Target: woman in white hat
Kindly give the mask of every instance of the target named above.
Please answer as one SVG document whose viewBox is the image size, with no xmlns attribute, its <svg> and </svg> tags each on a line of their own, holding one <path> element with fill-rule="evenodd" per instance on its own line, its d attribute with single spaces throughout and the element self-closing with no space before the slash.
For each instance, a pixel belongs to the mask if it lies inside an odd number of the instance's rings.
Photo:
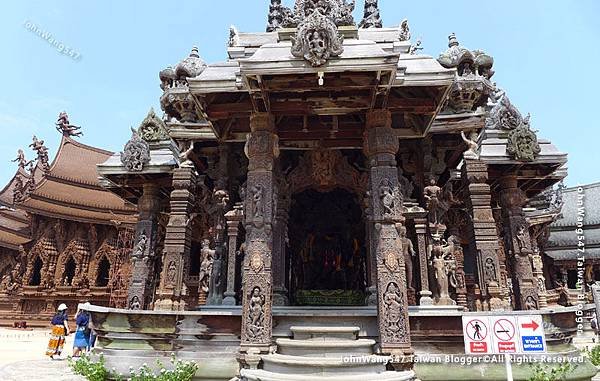
<svg viewBox="0 0 600 381">
<path fill-rule="evenodd" d="M 70 332 L 68 324 L 67 307 L 63 302 L 57 309 L 57 313 L 53 317 L 51 321 L 52 327 L 51 335 L 46 353 L 51 359 L 54 359 L 54 356 L 60 356 L 65 342 L 65 336 L 69 336 Z"/>
</svg>

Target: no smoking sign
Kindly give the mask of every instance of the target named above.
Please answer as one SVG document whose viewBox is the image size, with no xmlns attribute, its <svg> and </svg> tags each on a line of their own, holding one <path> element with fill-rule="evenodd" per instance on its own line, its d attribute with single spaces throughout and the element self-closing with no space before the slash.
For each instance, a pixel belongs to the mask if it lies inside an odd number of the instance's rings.
<svg viewBox="0 0 600 381">
<path fill-rule="evenodd" d="M 502 353 L 516 353 L 518 345 L 516 341 L 516 323 L 514 317 L 490 317 L 493 325 L 493 341 L 495 352 Z"/>
</svg>

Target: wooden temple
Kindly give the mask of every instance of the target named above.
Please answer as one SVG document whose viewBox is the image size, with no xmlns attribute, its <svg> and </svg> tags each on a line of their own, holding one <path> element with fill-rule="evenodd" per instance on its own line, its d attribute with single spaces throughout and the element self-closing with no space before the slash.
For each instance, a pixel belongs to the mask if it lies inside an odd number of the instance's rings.
<svg viewBox="0 0 600 381">
<path fill-rule="evenodd" d="M 365 336 L 356 343 L 400 359 L 368 380 L 413 380 L 410 357 L 426 341 L 434 338 L 451 346 L 457 333 L 453 321 L 434 320 L 446 315 L 454 318 L 467 311 L 544 310 L 569 305 L 559 295 L 566 287 L 555 275 L 559 258 L 545 250 L 551 225 L 560 217 L 563 188 L 557 185 L 566 175 L 567 155 L 537 135 L 534 120 L 520 112 L 492 79 L 495 70 L 493 56 L 463 47 L 453 33 L 448 37 L 448 49 L 435 58 L 421 53 L 420 41 L 412 43 L 407 20 L 392 28 L 383 28 L 376 0 L 366 0 L 363 20 L 355 23 L 352 4 L 342 0 L 296 0 L 293 10 L 274 0 L 270 2 L 267 32 L 245 33 L 231 27 L 225 62 L 206 64 L 195 46 L 179 63 L 159 71 L 162 118 L 151 109 L 120 153 L 110 153 L 76 142 L 77 129 L 59 120 L 64 137 L 52 165 L 42 141 L 31 143 L 39 158 L 32 164 L 20 160 L 18 173 L 0 195 L 0 237 L 3 252 L 0 258 L 2 320 L 27 319 L 52 312 L 57 303 L 93 302 L 94 319 L 107 355 L 117 353 L 120 335 L 110 335 L 113 314 L 135 316 L 165 330 L 160 343 L 210 353 L 241 361 L 241 380 L 287 379 L 283 370 L 302 363 L 290 358 L 291 338 L 315 334 Z M 132 340 L 158 343 L 156 335 L 140 338 L 145 328 L 129 318 Z M 305 315 L 314 325 L 300 328 L 288 322 Z M 173 339 L 168 320 L 184 337 Z"/>
</svg>

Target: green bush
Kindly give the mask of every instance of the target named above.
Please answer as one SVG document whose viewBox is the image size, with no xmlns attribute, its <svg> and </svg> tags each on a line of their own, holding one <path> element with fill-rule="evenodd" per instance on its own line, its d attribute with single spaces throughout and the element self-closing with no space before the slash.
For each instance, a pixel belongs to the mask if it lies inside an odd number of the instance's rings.
<svg viewBox="0 0 600 381">
<path fill-rule="evenodd" d="M 550 368 L 547 366 L 543 366 L 540 364 L 535 364 L 533 367 L 533 375 L 527 381 L 560 381 L 564 380 L 567 374 L 575 368 L 570 364 L 562 364 L 555 367 Z"/>
<path fill-rule="evenodd" d="M 600 364 L 600 345 L 595 345 L 590 351 L 587 347 L 584 351 L 584 354 L 588 357 L 591 363 L 595 366 L 599 366 Z"/>
<path fill-rule="evenodd" d="M 198 365 L 192 361 L 186 361 L 178 360 L 173 354 L 170 361 L 173 369 L 166 369 L 164 365 L 159 360 L 155 361 L 160 372 L 156 373 L 146 364 L 143 364 L 138 370 L 134 370 L 131 366 L 128 378 L 113 371 L 106 370 L 104 358 L 101 354 L 98 361 L 93 361 L 88 355 L 82 355 L 79 359 L 75 360 L 71 358 L 68 359 L 69 365 L 75 374 L 81 375 L 90 381 L 122 380 L 137 381 L 190 381 L 198 370 Z"/>
</svg>

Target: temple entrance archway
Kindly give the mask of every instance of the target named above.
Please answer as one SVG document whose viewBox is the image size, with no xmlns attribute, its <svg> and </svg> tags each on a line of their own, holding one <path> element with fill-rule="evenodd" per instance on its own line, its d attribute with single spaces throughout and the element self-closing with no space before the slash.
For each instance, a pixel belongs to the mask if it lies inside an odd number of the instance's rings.
<svg viewBox="0 0 600 381">
<path fill-rule="evenodd" d="M 290 277 L 290 300 L 292 304 L 301 305 L 363 305 L 365 300 L 366 274 L 365 227 L 361 205 L 355 194 L 341 188 L 336 188 L 326 191 L 321 191 L 310 188 L 293 195 L 288 224 Z"/>
</svg>

